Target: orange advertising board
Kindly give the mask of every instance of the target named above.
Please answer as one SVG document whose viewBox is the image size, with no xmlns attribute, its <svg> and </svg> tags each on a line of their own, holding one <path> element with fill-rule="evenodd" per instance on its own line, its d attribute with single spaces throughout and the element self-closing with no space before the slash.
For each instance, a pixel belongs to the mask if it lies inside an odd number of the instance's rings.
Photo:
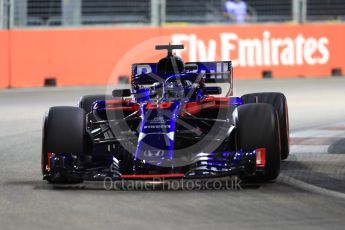
<svg viewBox="0 0 345 230">
<path fill-rule="evenodd" d="M 6 87 L 7 81 L 5 76 L 10 74 L 11 87 L 33 87 L 42 86 L 45 78 L 56 78 L 58 86 L 73 85 L 103 85 L 108 83 L 111 78 L 115 79 L 120 75 L 129 75 L 131 70 L 130 64 L 134 62 L 145 62 L 158 61 L 159 57 L 165 55 L 163 51 L 158 52 L 154 50 L 154 45 L 168 42 L 185 44 L 185 50 L 176 52 L 183 57 L 185 61 L 199 61 L 232 60 L 235 68 L 235 79 L 261 79 L 263 71 L 272 71 L 273 78 L 288 77 L 312 77 L 331 76 L 331 69 L 338 68 L 345 69 L 345 64 L 343 60 L 345 56 L 345 24 L 324 24 L 282 25 L 277 25 L 205 26 L 171 27 L 153 28 L 149 27 L 141 28 L 98 28 L 51 30 L 17 30 L 11 31 L 11 47 L 8 49 L 5 36 L 0 33 L 0 50 L 11 50 L 9 54 L 5 52 L 0 53 L 1 78 L 0 87 Z M 9 66 L 8 62 L 10 58 L 11 70 L 7 72 L 5 66 Z"/>
</svg>

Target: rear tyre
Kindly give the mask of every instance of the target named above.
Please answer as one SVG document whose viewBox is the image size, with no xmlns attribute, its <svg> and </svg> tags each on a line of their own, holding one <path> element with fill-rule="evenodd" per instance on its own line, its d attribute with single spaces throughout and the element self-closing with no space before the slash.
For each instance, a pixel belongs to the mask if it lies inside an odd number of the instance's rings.
<svg viewBox="0 0 345 230">
<path fill-rule="evenodd" d="M 85 114 L 84 110 L 76 107 L 59 106 L 50 108 L 44 119 L 43 131 L 42 148 L 42 154 L 41 161 L 42 173 L 44 177 L 48 174 L 47 166 L 48 164 L 48 153 L 68 153 L 75 154 L 80 156 L 84 154 L 87 150 L 88 143 L 89 139 L 87 137 L 85 123 Z M 79 183 L 83 181 L 77 179 L 61 176 L 54 181 L 50 179 L 52 178 L 47 178 L 48 181 L 54 183 L 54 182 L 63 183 Z"/>
<path fill-rule="evenodd" d="M 109 96 L 109 98 L 112 97 L 107 95 L 101 94 L 97 95 L 88 95 L 81 97 L 81 98 L 79 102 L 79 108 L 82 108 L 87 113 L 91 112 L 92 108 L 92 104 L 96 101 L 106 100 Z"/>
<path fill-rule="evenodd" d="M 244 100 L 245 104 L 258 102 L 259 103 L 267 103 L 273 106 L 277 112 L 279 121 L 279 126 L 281 142 L 281 159 L 284 160 L 288 158 L 290 150 L 289 145 L 289 139 L 290 141 L 289 132 L 289 127 L 288 108 L 287 101 L 285 95 L 281 93 L 275 93 L 270 92 L 266 93 L 256 93 L 243 95 L 242 98 Z"/>
<path fill-rule="evenodd" d="M 276 179 L 280 171 L 280 143 L 279 136 L 278 117 L 273 107 L 268 104 L 259 103 L 257 104 L 252 104 L 242 105 L 236 108 L 234 112 L 234 119 L 236 130 L 238 149 L 249 149 L 266 148 L 266 166 L 263 175 L 257 175 L 258 179 L 267 181 Z"/>
</svg>

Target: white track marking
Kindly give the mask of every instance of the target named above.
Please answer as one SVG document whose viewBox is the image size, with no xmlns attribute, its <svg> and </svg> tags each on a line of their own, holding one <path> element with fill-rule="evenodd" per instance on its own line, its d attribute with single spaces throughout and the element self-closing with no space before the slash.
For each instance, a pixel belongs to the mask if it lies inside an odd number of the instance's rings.
<svg viewBox="0 0 345 230">
<path fill-rule="evenodd" d="M 291 153 L 296 154 L 314 153 L 324 154 L 328 152 L 329 145 L 292 145 L 290 148 Z"/>
<path fill-rule="evenodd" d="M 313 129 L 302 131 L 298 131 L 293 133 L 291 136 L 293 139 L 294 137 L 301 138 L 313 137 L 315 138 L 336 137 L 342 136 L 345 137 L 345 130 L 327 130 L 327 128 L 321 128 L 319 129 Z"/>
<path fill-rule="evenodd" d="M 345 194 L 343 193 L 327 189 L 314 185 L 307 183 L 297 179 L 293 178 L 289 176 L 285 176 L 284 174 L 281 174 L 278 180 L 284 183 L 310 192 L 317 193 L 323 195 L 330 196 L 335 198 L 344 199 L 345 201 Z"/>
<path fill-rule="evenodd" d="M 328 154 L 328 147 L 332 144 L 337 140 L 345 138 L 345 130 L 342 130 L 342 127 L 345 127 L 345 123 L 338 123 L 338 124 L 322 127 L 293 132 L 291 135 L 292 142 L 290 150 L 291 150 L 291 155 L 297 157 L 297 162 L 300 157 L 305 158 L 313 159 L 317 159 L 321 157 L 326 157 L 326 153 L 329 161 L 336 160 L 340 157 L 339 154 L 331 155 L 333 154 Z M 281 182 L 310 192 L 312 192 L 345 200 L 345 194 L 340 192 L 335 191 L 314 185 L 281 173 L 278 179 Z M 341 155 L 342 158 L 345 155 Z"/>
<path fill-rule="evenodd" d="M 311 129 L 296 131 L 291 133 L 291 153 L 295 154 L 314 153 L 320 153 L 327 154 L 329 146 L 335 142 L 335 141 L 340 140 L 345 138 L 345 128 L 343 131 L 341 127 L 345 127 L 345 123 L 337 123 L 337 124 Z M 340 127 L 339 130 L 335 128 Z"/>
</svg>

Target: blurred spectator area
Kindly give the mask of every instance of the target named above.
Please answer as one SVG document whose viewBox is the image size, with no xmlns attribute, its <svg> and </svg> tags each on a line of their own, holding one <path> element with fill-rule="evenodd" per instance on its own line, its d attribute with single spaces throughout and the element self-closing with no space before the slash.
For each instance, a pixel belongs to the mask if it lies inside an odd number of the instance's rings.
<svg viewBox="0 0 345 230">
<path fill-rule="evenodd" d="M 223 13 L 225 0 L 119 0 L 0 0 L 0 3 L 4 12 L 1 14 L 3 22 L 10 20 L 13 27 L 56 26 L 86 26 L 109 25 L 156 25 L 168 23 L 183 23 L 204 24 L 229 23 Z M 288 22 L 294 20 L 294 4 L 299 1 L 306 1 L 304 17 L 307 21 L 322 21 L 345 20 L 345 0 L 247 0 L 249 18 L 248 22 L 253 23 L 276 22 Z M 8 2 L 12 3 L 11 5 L 12 9 L 9 15 L 5 12 Z"/>
<path fill-rule="evenodd" d="M 21 17 L 26 16 L 23 13 L 27 15 L 26 20 L 28 26 L 43 25 L 61 25 L 62 5 L 62 0 L 45 0 L 47 1 L 39 0 L 27 0 L 27 5 L 21 5 L 16 2 L 17 4 L 14 9 L 16 13 L 15 18 L 21 21 Z M 26 6 L 26 9 L 22 8 Z M 21 0 L 24 1 L 26 0 Z"/>
<path fill-rule="evenodd" d="M 166 15 L 167 22 L 184 21 L 197 23 L 220 22 L 227 22 L 227 18 L 223 16 L 225 0 L 186 0 L 167 0 L 167 8 Z M 248 14 L 251 22 L 276 22 L 287 21 L 292 19 L 292 0 L 251 0 L 245 1 L 248 6 Z"/>
<path fill-rule="evenodd" d="M 307 20 L 310 21 L 323 21 L 328 20 L 326 21 L 338 20 L 345 21 L 345 0 L 308 0 L 307 3 Z"/>
<path fill-rule="evenodd" d="M 93 0 L 83 0 L 81 5 L 82 9 L 82 23 L 87 25 L 94 24 L 107 24 L 130 23 L 150 23 L 150 11 L 151 7 L 150 4 L 150 0 Z"/>
</svg>

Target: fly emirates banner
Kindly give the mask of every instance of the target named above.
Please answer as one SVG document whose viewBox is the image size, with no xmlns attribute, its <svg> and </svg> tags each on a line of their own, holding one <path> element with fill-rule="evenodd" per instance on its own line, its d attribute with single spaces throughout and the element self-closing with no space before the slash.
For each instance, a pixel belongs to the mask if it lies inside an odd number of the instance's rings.
<svg viewBox="0 0 345 230">
<path fill-rule="evenodd" d="M 248 26 L 237 26 L 201 28 L 189 29 L 187 32 L 182 30 L 171 34 L 171 39 L 174 44 L 184 44 L 186 48 L 182 51 L 176 51 L 176 54 L 190 61 L 203 61 L 232 60 L 235 68 L 235 77 L 242 78 L 256 78 L 261 77 L 263 71 L 272 71 L 273 77 L 316 77 L 329 76 L 333 68 L 340 68 L 344 67 L 345 49 L 345 29 L 344 25 L 318 25 L 317 24 L 300 26 L 294 25 Z"/>
<path fill-rule="evenodd" d="M 108 84 L 111 78 L 115 83 L 120 75 L 131 75 L 131 63 L 143 63 L 156 62 L 164 55 L 166 51 L 155 51 L 154 46 L 158 44 L 184 44 L 186 49 L 174 51 L 186 61 L 233 61 L 235 79 L 261 79 L 265 71 L 271 71 L 273 78 L 288 77 L 322 77 L 331 76 L 332 70 L 339 69 L 345 72 L 345 24 L 306 24 L 302 25 L 282 24 L 271 25 L 250 25 L 192 26 L 138 27 L 120 28 L 122 27 L 43 30 L 22 30 L 0 31 L 0 88 L 7 87 L 29 87 L 42 86 L 46 78 L 55 78 L 59 86 L 76 85 L 101 85 Z"/>
</svg>

